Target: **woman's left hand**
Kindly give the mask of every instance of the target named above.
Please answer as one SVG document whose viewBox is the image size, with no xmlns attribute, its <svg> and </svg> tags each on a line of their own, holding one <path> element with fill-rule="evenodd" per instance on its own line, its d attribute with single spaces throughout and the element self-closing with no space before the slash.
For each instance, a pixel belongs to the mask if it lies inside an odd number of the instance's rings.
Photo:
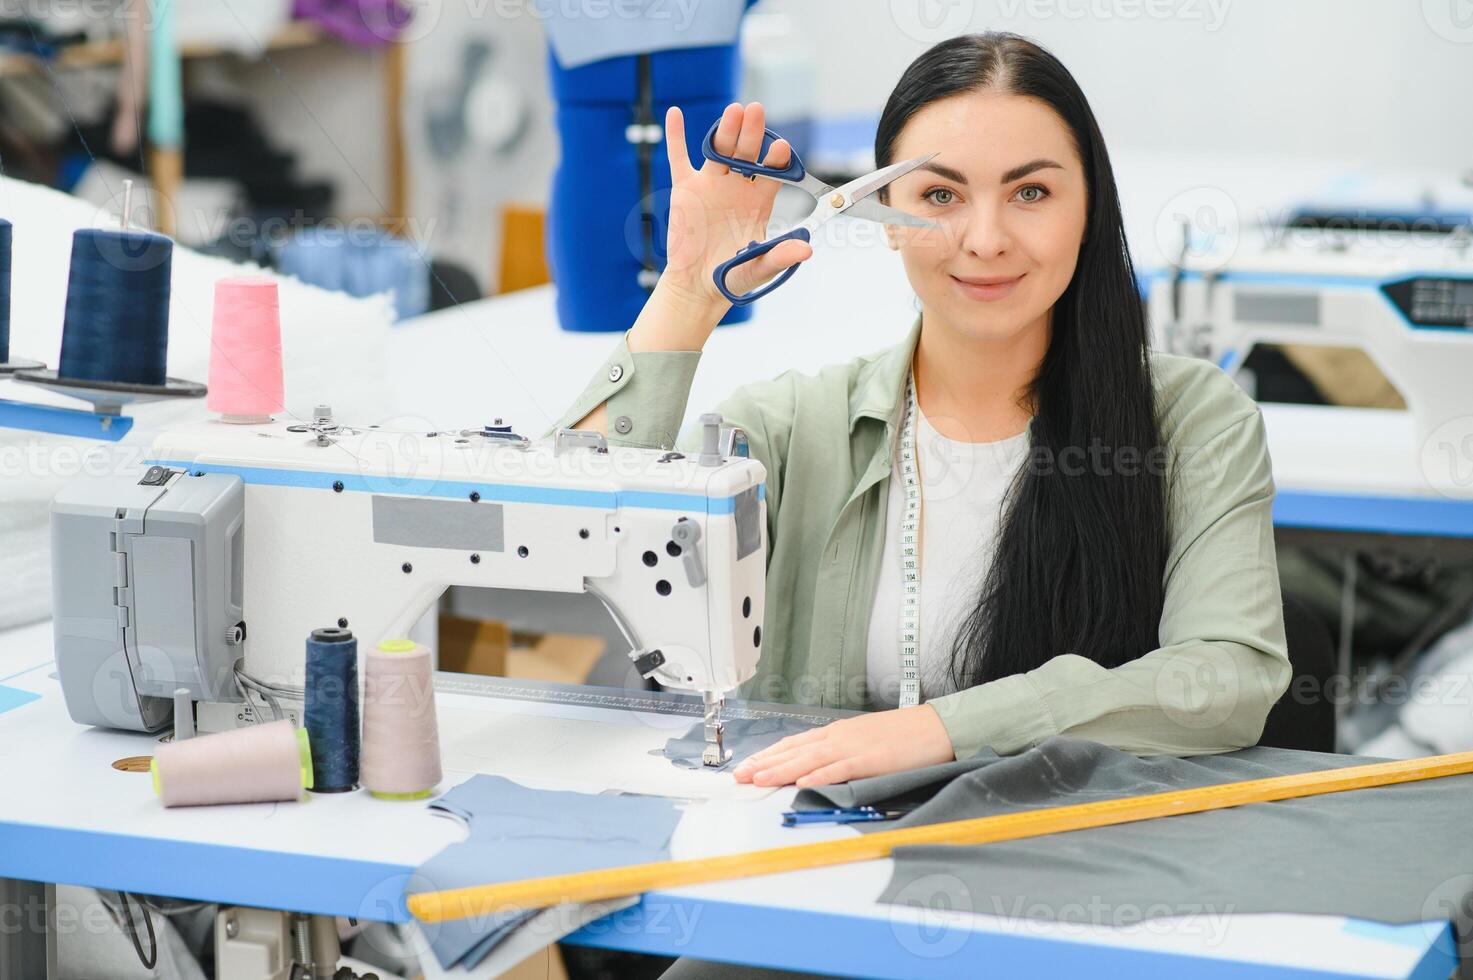
<svg viewBox="0 0 1473 980">
<path fill-rule="evenodd" d="M 743 761 L 734 771 L 735 780 L 760 786 L 780 786 L 795 783 L 800 787 L 825 785 L 948 762 L 955 758 L 949 735 L 935 710 L 929 704 L 881 711 L 850 717 L 782 740 Z"/>
</svg>

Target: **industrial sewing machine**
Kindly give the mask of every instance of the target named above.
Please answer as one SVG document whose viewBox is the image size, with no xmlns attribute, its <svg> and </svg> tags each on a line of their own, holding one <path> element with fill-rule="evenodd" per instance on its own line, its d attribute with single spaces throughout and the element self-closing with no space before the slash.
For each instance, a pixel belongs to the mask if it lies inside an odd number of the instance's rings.
<svg viewBox="0 0 1473 980">
<path fill-rule="evenodd" d="M 301 707 L 306 635 L 321 625 L 348 627 L 367 643 L 406 634 L 449 585 L 595 593 L 631 644 L 630 656 L 642 676 L 704 696 L 707 765 L 726 761 L 721 714 L 723 696 L 753 675 L 760 656 L 766 565 L 764 467 L 746 456 L 746 434 L 703 415 L 703 451 L 695 455 L 610 447 L 598 433 L 570 429 L 534 443 L 500 424 L 475 430 L 412 433 L 340 426 L 323 405 L 309 424 L 204 422 L 162 433 L 152 445 L 143 476 L 77 480 L 57 494 L 52 511 L 56 660 L 70 715 L 80 723 L 152 732 L 168 723 L 175 705 L 196 712 L 200 730 L 223 730 L 256 720 L 257 702 Z"/>
<path fill-rule="evenodd" d="M 1185 246 L 1177 262 L 1152 279 L 1148 306 L 1158 345 L 1172 353 L 1208 358 L 1235 375 L 1256 345 L 1310 345 L 1361 348 L 1402 395 L 1415 422 L 1412 454 L 1433 454 L 1449 449 L 1473 458 L 1473 362 L 1473 260 L 1466 235 L 1422 236 L 1384 233 L 1342 234 L 1299 230 L 1281 233 L 1282 241 L 1255 248 L 1240 246 L 1233 254 L 1189 254 Z M 1422 466 L 1430 481 L 1437 482 L 1448 466 Z M 1434 489 L 1458 492 L 1450 483 Z"/>
</svg>

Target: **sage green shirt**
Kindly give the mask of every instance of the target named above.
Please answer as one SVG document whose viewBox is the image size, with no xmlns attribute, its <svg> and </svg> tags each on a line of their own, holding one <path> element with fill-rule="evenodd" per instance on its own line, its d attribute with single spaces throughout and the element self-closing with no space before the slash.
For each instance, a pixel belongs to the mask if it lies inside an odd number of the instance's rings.
<svg viewBox="0 0 1473 980">
<path fill-rule="evenodd" d="M 1228 751 L 1257 743 L 1268 712 L 1289 681 L 1271 514 L 1274 489 L 1262 420 L 1255 403 L 1215 366 L 1202 360 L 1152 354 L 1168 485 L 1169 542 L 1158 648 L 1111 670 L 1075 653 L 1062 653 L 1033 670 L 932 699 L 960 759 L 987 747 L 1007 755 L 1062 733 L 1142 754 L 1193 755 Z M 880 569 L 892 458 L 907 377 L 920 329 L 919 320 L 899 345 L 808 375 L 793 371 L 739 389 L 714 410 L 748 433 L 751 452 L 767 469 L 768 568 L 763 651 L 757 675 L 739 691 L 746 698 L 862 709 L 871 707 L 865 688 L 868 621 Z M 623 339 L 557 426 L 571 426 L 606 401 L 610 444 L 664 449 L 675 445 L 700 352 L 631 352 Z M 1143 467 L 1151 461 L 1120 455 L 1106 465 Z M 1060 452 L 1059 468 L 1090 465 L 1082 451 L 1076 461 Z M 700 435 L 694 430 L 678 445 L 695 452 Z"/>
</svg>

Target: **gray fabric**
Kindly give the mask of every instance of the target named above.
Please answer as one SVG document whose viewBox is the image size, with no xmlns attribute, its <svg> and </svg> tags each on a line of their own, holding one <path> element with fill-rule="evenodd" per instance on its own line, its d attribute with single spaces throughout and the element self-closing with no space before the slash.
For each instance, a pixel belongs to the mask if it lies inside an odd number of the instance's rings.
<svg viewBox="0 0 1473 980">
<path fill-rule="evenodd" d="M 1149 918 L 1279 912 L 1334 915 L 1400 924 L 1453 919 L 1466 957 L 1473 944 L 1473 776 L 1455 776 L 1393 786 L 1268 803 L 983 846 L 924 846 L 897 849 L 894 875 L 881 900 L 890 903 L 969 910 L 980 914 L 1124 926 Z M 794 806 L 804 809 L 835 805 L 892 803 L 950 779 L 929 801 L 897 821 L 854 826 L 865 832 L 1363 764 L 1380 760 L 1266 748 L 1193 758 L 1139 757 L 1080 740 L 1054 737 L 1017 756 L 989 757 L 800 793 Z"/>
<path fill-rule="evenodd" d="M 430 806 L 465 819 L 471 832 L 467 841 L 446 847 L 417 870 L 415 893 L 524 879 L 669 859 L 668 845 L 681 816 L 671 800 L 657 797 L 615 796 L 531 789 L 502 777 L 478 774 L 431 802 Z M 442 922 L 424 929 L 441 967 L 473 969 L 502 941 L 537 913 L 518 911 Z"/>
<path fill-rule="evenodd" d="M 705 767 L 701 760 L 705 742 L 703 721 L 696 723 L 681 736 L 667 740 L 663 752 L 677 767 L 689 769 L 708 768 L 721 771 L 734 767 L 746 758 L 774 744 L 785 737 L 806 731 L 816 726 L 793 717 L 777 715 L 755 719 L 731 719 L 725 723 L 724 745 L 732 751 L 732 758 L 721 767 Z"/>
<path fill-rule="evenodd" d="M 902 807 L 927 801 L 951 781 L 999 758 L 996 753 L 986 750 L 979 755 L 940 765 L 904 771 L 884 776 L 856 780 L 846 783 L 800 790 L 794 800 L 794 808 L 800 810 L 858 806 L 884 803 L 891 807 Z M 874 826 L 854 825 L 861 829 L 880 830 L 893 828 L 897 823 L 891 822 Z"/>
</svg>

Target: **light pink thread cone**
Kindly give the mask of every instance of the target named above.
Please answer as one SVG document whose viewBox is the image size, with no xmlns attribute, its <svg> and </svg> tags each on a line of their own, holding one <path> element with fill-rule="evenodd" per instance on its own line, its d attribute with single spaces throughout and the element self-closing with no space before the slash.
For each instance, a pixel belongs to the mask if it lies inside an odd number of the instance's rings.
<svg viewBox="0 0 1473 980">
<path fill-rule="evenodd" d="M 158 790 L 165 807 L 299 800 L 303 790 L 301 750 L 295 728 L 289 720 L 282 720 L 160 745 L 155 757 Z"/>
<path fill-rule="evenodd" d="M 360 774 L 362 785 L 377 796 L 417 798 L 426 795 L 443 779 L 431 664 L 431 652 L 427 646 L 405 640 L 388 640 L 369 652 L 365 664 L 363 703 L 363 729 Z"/>
<path fill-rule="evenodd" d="M 278 292 L 276 282 L 269 277 L 227 277 L 216 282 L 208 382 L 207 409 L 222 414 L 225 421 L 260 422 L 283 410 L 284 390 Z"/>
</svg>

